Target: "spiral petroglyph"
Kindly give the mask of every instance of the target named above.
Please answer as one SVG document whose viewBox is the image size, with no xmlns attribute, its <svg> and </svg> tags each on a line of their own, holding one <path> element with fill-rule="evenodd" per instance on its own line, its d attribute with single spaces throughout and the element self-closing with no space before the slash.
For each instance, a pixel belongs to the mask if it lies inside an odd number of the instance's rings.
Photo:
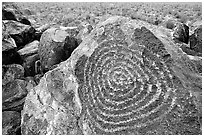
<svg viewBox="0 0 204 137">
<path fill-rule="evenodd" d="M 171 78 L 172 76 L 168 68 L 159 57 L 159 55 L 151 51 L 146 47 L 141 48 L 138 44 L 132 43 L 131 47 L 126 45 L 126 44 L 114 42 L 110 40 L 100 43 L 99 45 L 89 57 L 84 55 L 79 58 L 76 64 L 75 73 L 79 80 L 80 86 L 79 90 L 82 102 L 83 102 L 83 108 L 91 124 L 90 125 L 93 130 L 96 134 L 139 134 L 147 128 L 154 129 L 156 125 L 160 123 L 163 118 L 174 108 L 176 100 L 175 91 Z"/>
</svg>

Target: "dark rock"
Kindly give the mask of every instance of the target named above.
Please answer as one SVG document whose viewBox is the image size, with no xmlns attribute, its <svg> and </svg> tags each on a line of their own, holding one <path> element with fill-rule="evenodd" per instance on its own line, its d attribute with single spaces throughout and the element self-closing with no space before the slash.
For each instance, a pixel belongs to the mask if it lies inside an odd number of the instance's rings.
<svg viewBox="0 0 204 137">
<path fill-rule="evenodd" d="M 195 32 L 190 36 L 190 41 L 189 39 L 190 43 L 190 49 L 194 50 L 195 52 L 202 53 L 202 25 L 193 31 Z"/>
<path fill-rule="evenodd" d="M 80 44 L 77 39 L 73 37 L 68 36 L 65 38 L 65 42 L 64 47 L 63 46 L 66 56 L 66 57 L 70 57 L 72 53 L 78 46 Z"/>
<path fill-rule="evenodd" d="M 15 50 L 17 49 L 11 49 L 7 51 L 3 51 L 2 54 L 2 64 L 6 65 L 11 64 L 22 64 L 23 62 L 22 58 L 21 57 L 17 51 Z"/>
<path fill-rule="evenodd" d="M 21 120 L 21 114 L 19 112 L 13 111 L 6 111 L 2 112 L 2 134 L 5 135 L 20 135 L 21 133 L 21 126 L 20 128 Z"/>
<path fill-rule="evenodd" d="M 53 28 L 46 30 L 41 37 L 40 42 L 38 49 L 38 53 L 39 55 L 42 68 L 43 71 L 46 71 L 50 69 L 50 67 L 63 61 L 67 59 L 64 49 L 65 40 L 68 35 L 65 31 L 64 31 L 60 29 Z"/>
<path fill-rule="evenodd" d="M 17 19 L 13 11 L 14 10 L 8 9 L 2 9 L 2 20 L 12 20 L 17 21 Z"/>
<path fill-rule="evenodd" d="M 190 55 L 195 56 L 202 56 L 202 54 L 193 50 L 185 45 L 183 45 L 180 47 L 186 54 Z"/>
<path fill-rule="evenodd" d="M 29 56 L 24 59 L 23 68 L 24 66 L 25 72 L 25 76 L 34 76 L 38 73 L 36 73 L 36 69 L 35 66 L 36 68 L 35 64 L 38 59 L 39 61 L 39 55 L 38 54 L 34 54 L 34 55 Z"/>
<path fill-rule="evenodd" d="M 6 31 L 15 41 L 18 48 L 22 48 L 23 47 L 27 44 L 33 41 L 35 37 L 35 29 L 32 27 L 28 25 L 23 24 L 16 21 L 10 20 L 5 20 L 3 21 L 6 27 Z"/>
<path fill-rule="evenodd" d="M 44 74 L 37 86 L 29 90 L 22 113 L 22 134 L 62 134 L 66 135 L 75 134 L 86 134 L 90 135 L 97 134 L 108 134 L 115 135 L 122 134 L 147 135 L 151 134 L 161 135 L 165 134 L 170 135 L 201 134 L 202 120 L 202 105 L 200 96 L 202 92 L 202 77 L 193 61 L 177 47 L 167 33 L 169 30 L 155 26 L 139 20 L 132 20 L 129 18 L 118 16 L 114 16 L 98 24 L 75 50 L 67 60 L 58 64 L 58 66 Z"/>
<path fill-rule="evenodd" d="M 21 65 L 17 64 L 14 64 L 10 65 L 3 65 L 2 68 L 2 84 L 3 86 L 12 81 L 16 79 L 22 79 L 24 76 L 24 69 Z"/>
<path fill-rule="evenodd" d="M 2 87 L 2 110 L 5 111 L 16 111 L 20 112 L 23 108 L 23 103 L 24 105 L 25 98 L 28 92 L 26 86 L 27 86 L 27 82 L 23 80 L 17 79 L 15 79 L 15 80 L 8 83 Z"/>
<path fill-rule="evenodd" d="M 23 16 L 19 18 L 18 17 L 18 21 L 23 24 L 27 25 L 31 25 L 31 22 L 25 17 Z"/>
<path fill-rule="evenodd" d="M 189 27 L 186 25 L 182 23 L 178 23 L 175 29 L 174 30 L 173 36 L 175 41 L 178 41 L 183 42 L 187 44 L 188 44 L 189 38 Z"/>
<path fill-rule="evenodd" d="M 18 49 L 18 53 L 22 56 L 20 57 L 24 58 L 28 56 L 30 56 L 34 54 L 38 53 L 38 49 L 39 41 L 36 40 L 26 45 L 25 46 L 25 47 L 19 50 Z"/>
</svg>

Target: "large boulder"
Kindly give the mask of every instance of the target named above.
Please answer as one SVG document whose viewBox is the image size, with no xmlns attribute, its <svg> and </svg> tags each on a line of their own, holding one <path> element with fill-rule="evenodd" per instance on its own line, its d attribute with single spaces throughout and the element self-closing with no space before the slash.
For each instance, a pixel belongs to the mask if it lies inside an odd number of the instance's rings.
<svg viewBox="0 0 204 137">
<path fill-rule="evenodd" d="M 143 134 L 170 135 L 201 134 L 202 110 L 201 106 L 202 81 L 202 77 L 196 65 L 192 63 L 191 59 L 178 48 L 167 34 L 168 30 L 162 27 L 153 26 L 145 22 L 128 18 L 118 16 L 114 16 L 98 24 L 84 41 L 78 46 L 67 60 L 59 64 L 58 67 L 48 72 L 41 78 L 40 82 L 37 86 L 30 90 L 25 102 L 22 114 L 22 134 L 64 134 L 68 135 L 73 134 L 134 134 Z"/>
<path fill-rule="evenodd" d="M 173 36 L 175 41 L 178 42 L 182 42 L 188 44 L 189 38 L 189 27 L 183 23 L 177 23 L 177 25 L 174 30 Z"/>
<path fill-rule="evenodd" d="M 8 83 L 16 79 L 22 79 L 24 76 L 24 69 L 21 65 L 17 64 L 13 64 L 9 65 L 3 65 L 2 68 L 2 86 L 6 85 Z"/>
<path fill-rule="evenodd" d="M 190 48 L 196 52 L 201 53 L 202 53 L 202 25 L 201 25 L 196 29 L 195 29 L 193 34 L 190 36 L 190 41 L 189 39 L 190 43 Z"/>
<path fill-rule="evenodd" d="M 49 70 L 55 65 L 61 62 L 66 60 L 71 54 L 72 51 L 78 46 L 77 39 L 73 37 L 69 36 L 69 34 L 64 30 L 57 28 L 50 28 L 43 33 L 41 37 L 40 42 L 38 49 L 38 52 L 40 59 L 41 66 L 43 71 L 45 71 Z"/>
<path fill-rule="evenodd" d="M 26 87 L 28 82 L 23 80 L 17 79 L 16 79 L 12 81 L 3 86 L 2 87 L 2 110 L 5 111 L 16 111 L 21 112 L 22 108 L 23 110 L 23 106 L 25 99 L 25 98 L 28 92 Z"/>
<path fill-rule="evenodd" d="M 35 29 L 31 26 L 20 23 L 16 21 L 10 20 L 3 20 L 3 24 L 4 23 L 6 27 L 6 31 L 15 41 L 18 48 L 24 47 L 27 44 L 31 42 L 35 39 Z"/>
<path fill-rule="evenodd" d="M 20 135 L 21 133 L 21 126 L 20 128 L 21 122 L 21 114 L 19 112 L 13 111 L 5 111 L 3 112 L 2 113 L 2 135 Z"/>
</svg>

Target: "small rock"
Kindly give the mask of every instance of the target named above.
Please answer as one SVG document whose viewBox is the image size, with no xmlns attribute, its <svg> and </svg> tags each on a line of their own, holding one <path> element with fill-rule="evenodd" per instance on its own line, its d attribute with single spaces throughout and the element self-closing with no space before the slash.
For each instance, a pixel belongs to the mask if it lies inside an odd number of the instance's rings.
<svg viewBox="0 0 204 137">
<path fill-rule="evenodd" d="M 32 27 L 28 25 L 23 24 L 16 21 L 10 20 L 5 20 L 3 21 L 6 27 L 6 31 L 15 41 L 18 48 L 20 47 L 24 47 L 27 44 L 34 40 L 35 36 L 34 33 L 35 35 L 35 29 Z"/>
<path fill-rule="evenodd" d="M 22 58 L 21 57 L 17 51 L 15 50 L 17 49 L 9 49 L 11 50 L 2 51 L 2 64 L 6 65 L 11 64 L 22 64 L 23 62 Z"/>
<path fill-rule="evenodd" d="M 190 48 L 196 52 L 201 53 L 202 53 L 202 25 L 200 26 L 196 29 L 195 28 L 194 32 L 190 37 Z"/>
<path fill-rule="evenodd" d="M 2 36 L 2 51 L 8 51 L 8 50 L 17 48 L 16 44 L 13 38 L 12 38 L 7 34 L 6 34 Z"/>
<path fill-rule="evenodd" d="M 23 80 L 17 79 L 15 79 L 15 80 L 8 83 L 2 87 L 3 91 L 2 89 L 2 110 L 5 111 L 9 110 L 10 112 L 10 110 L 14 111 L 18 111 L 20 112 L 23 108 L 24 101 L 26 96 L 28 92 L 26 86 L 27 86 L 27 82 Z"/>
<path fill-rule="evenodd" d="M 35 67 L 35 63 L 38 59 L 39 61 L 39 55 L 38 54 L 34 54 L 34 55 L 29 56 L 24 59 L 23 68 L 24 66 L 25 72 L 25 76 L 35 76 L 36 74 Z"/>
<path fill-rule="evenodd" d="M 21 65 L 17 64 L 14 64 L 10 65 L 3 65 L 2 68 L 2 84 L 3 86 L 12 81 L 16 79 L 22 79 L 24 76 L 24 69 Z"/>
<path fill-rule="evenodd" d="M 20 23 L 27 25 L 31 25 L 31 23 L 26 17 L 22 16 L 23 17 L 19 17 L 18 20 Z"/>
<path fill-rule="evenodd" d="M 183 45 L 180 47 L 183 51 L 184 52 L 189 55 L 196 56 L 202 56 L 202 54 L 195 51 L 188 47 L 184 45 Z"/>
<path fill-rule="evenodd" d="M 183 42 L 187 44 L 188 44 L 189 38 L 189 27 L 186 25 L 182 23 L 178 23 L 175 29 L 174 30 L 173 36 L 175 41 L 178 41 Z"/>
<path fill-rule="evenodd" d="M 21 122 L 21 114 L 19 112 L 13 111 L 6 111 L 2 112 L 2 134 L 5 135 L 19 135 L 21 134 L 21 130 L 20 126 Z"/>
<path fill-rule="evenodd" d="M 6 9 L 2 9 L 2 20 L 12 20 L 17 21 L 17 19 L 12 9 L 7 9 L 9 8 Z"/>
<path fill-rule="evenodd" d="M 24 58 L 31 55 L 35 54 L 39 51 L 38 50 L 39 41 L 36 40 L 26 45 L 25 46 L 25 47 L 19 50 L 18 51 L 19 54 Z"/>
</svg>

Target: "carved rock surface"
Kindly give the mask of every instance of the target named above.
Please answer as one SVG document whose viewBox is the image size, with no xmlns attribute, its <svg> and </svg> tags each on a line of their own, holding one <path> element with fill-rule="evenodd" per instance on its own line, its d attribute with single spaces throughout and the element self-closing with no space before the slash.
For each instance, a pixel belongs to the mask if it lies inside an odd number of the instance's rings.
<svg viewBox="0 0 204 137">
<path fill-rule="evenodd" d="M 37 86 L 30 90 L 25 102 L 24 109 L 22 113 L 22 134 L 115 134 L 113 135 L 122 134 L 152 134 L 164 134 L 168 135 L 183 134 L 201 134 L 201 124 L 202 120 L 201 107 L 202 79 L 199 69 L 191 60 L 187 55 L 182 52 L 167 35 L 168 30 L 164 28 L 151 25 L 145 22 L 137 20 L 130 20 L 129 18 L 114 16 L 98 24 L 89 35 L 74 51 L 69 59 L 63 62 L 56 68 L 46 73 Z"/>
<path fill-rule="evenodd" d="M 13 111 L 6 111 L 2 112 L 2 135 L 20 135 L 20 128 L 21 116 L 19 112 Z"/>
</svg>

